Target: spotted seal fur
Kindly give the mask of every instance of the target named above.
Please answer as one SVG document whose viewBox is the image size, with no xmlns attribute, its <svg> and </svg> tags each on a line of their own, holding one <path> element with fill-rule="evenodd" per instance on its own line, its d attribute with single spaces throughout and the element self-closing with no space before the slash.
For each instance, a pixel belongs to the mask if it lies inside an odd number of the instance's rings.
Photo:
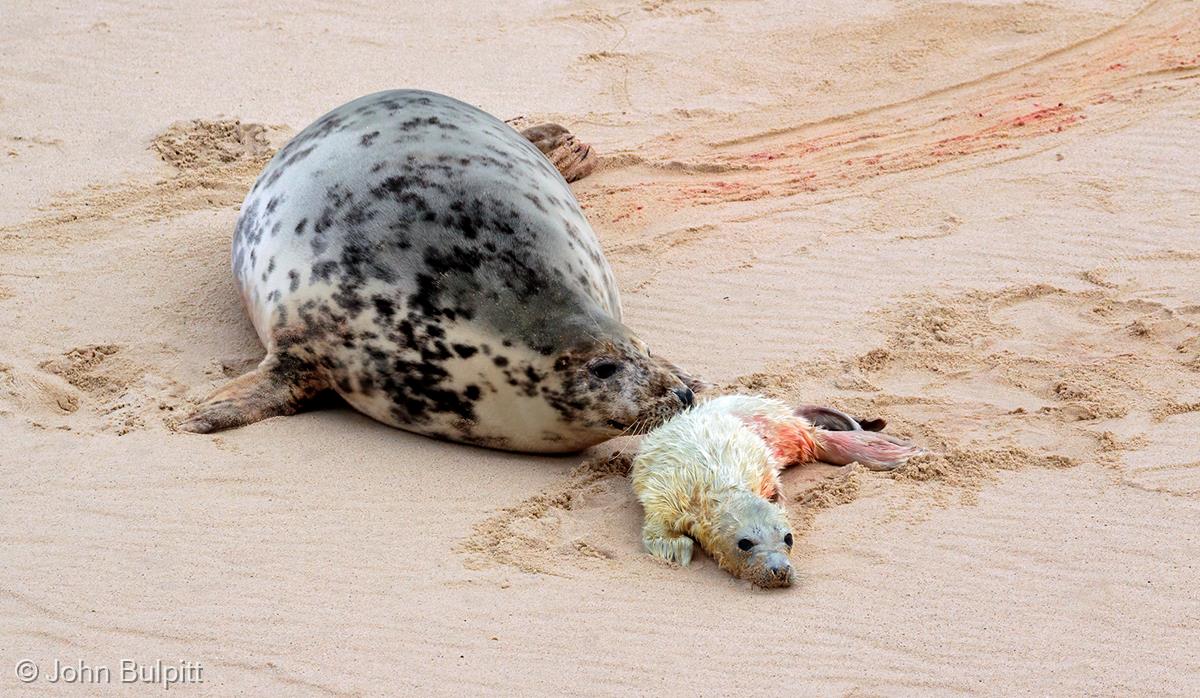
<svg viewBox="0 0 1200 698">
<path fill-rule="evenodd" d="M 243 203 L 232 246 L 232 268 L 247 312 L 268 354 L 259 366 L 216 391 L 180 428 L 206 433 L 294 412 L 330 388 L 357 410 L 384 423 L 434 437 L 503 449 L 536 452 L 572 452 L 624 433 L 641 433 L 691 404 L 696 381 L 671 363 L 651 355 L 644 343 L 622 323 L 618 289 L 596 238 L 565 179 L 585 176 L 595 163 L 591 151 L 560 126 L 549 124 L 518 132 L 487 113 L 455 99 L 424 91 L 394 90 L 365 96 L 331 111 L 298 134 L 267 165 Z"/>
</svg>

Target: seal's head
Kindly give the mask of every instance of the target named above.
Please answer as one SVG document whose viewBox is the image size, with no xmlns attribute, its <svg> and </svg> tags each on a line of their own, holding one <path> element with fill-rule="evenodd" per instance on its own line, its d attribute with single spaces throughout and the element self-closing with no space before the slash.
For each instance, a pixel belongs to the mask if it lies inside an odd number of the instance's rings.
<svg viewBox="0 0 1200 698">
<path fill-rule="evenodd" d="M 556 354 L 552 370 L 558 381 L 558 390 L 546 396 L 572 424 L 595 435 L 601 440 L 621 435 L 644 434 L 693 404 L 694 392 L 685 381 L 686 375 L 669 362 L 652 356 L 643 342 L 627 330 L 600 338 L 590 338 Z"/>
<path fill-rule="evenodd" d="M 789 559 L 793 538 L 785 511 L 781 506 L 751 491 L 736 491 L 722 499 L 709 530 L 699 532 L 703 538 L 702 545 L 723 568 L 735 576 L 765 588 L 790 586 L 794 580 L 794 572 Z"/>
</svg>

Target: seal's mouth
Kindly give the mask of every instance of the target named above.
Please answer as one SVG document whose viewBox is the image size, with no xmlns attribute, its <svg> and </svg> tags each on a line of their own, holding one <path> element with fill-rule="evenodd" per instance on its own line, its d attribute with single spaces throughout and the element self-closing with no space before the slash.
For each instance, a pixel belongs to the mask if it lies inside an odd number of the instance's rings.
<svg viewBox="0 0 1200 698">
<path fill-rule="evenodd" d="M 632 423 L 626 423 L 616 420 L 607 420 L 606 425 L 620 432 L 622 436 L 636 436 L 645 435 L 665 422 L 669 415 L 664 415 L 656 413 L 637 417 Z"/>
<path fill-rule="evenodd" d="M 784 588 L 792 586 L 794 582 L 794 573 L 790 565 L 784 569 L 772 570 L 764 570 L 751 578 L 752 583 L 762 588 Z"/>
<path fill-rule="evenodd" d="M 736 576 L 746 580 L 761 588 L 783 588 L 791 586 L 795 580 L 794 570 L 786 553 L 773 551 L 754 554 L 739 567 L 730 571 Z"/>
<path fill-rule="evenodd" d="M 693 391 L 685 386 L 671 389 L 664 397 L 651 407 L 635 417 L 632 422 L 628 423 L 613 419 L 606 420 L 606 425 L 620 432 L 624 436 L 635 436 L 644 435 L 660 426 L 673 416 L 692 407 L 694 403 L 694 396 Z"/>
</svg>

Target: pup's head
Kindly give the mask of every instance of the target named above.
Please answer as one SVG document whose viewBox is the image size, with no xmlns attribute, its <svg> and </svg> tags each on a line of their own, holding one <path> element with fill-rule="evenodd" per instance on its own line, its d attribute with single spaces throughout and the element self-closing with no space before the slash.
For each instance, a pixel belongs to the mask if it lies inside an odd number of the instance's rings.
<svg viewBox="0 0 1200 698">
<path fill-rule="evenodd" d="M 714 529 L 709 535 L 704 547 L 720 566 L 735 576 L 765 588 L 790 586 L 794 580 L 794 572 L 789 557 L 793 542 L 791 528 L 783 508 L 755 493 L 746 491 L 731 494 L 717 513 Z"/>
</svg>

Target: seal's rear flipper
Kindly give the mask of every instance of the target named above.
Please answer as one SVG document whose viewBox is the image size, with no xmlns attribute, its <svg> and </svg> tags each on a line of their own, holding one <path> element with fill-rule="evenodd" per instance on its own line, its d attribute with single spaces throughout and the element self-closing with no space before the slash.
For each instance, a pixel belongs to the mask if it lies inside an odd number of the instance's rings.
<svg viewBox="0 0 1200 698">
<path fill-rule="evenodd" d="M 880 433 L 865 431 L 832 431 L 818 430 L 814 436 L 817 460 L 836 465 L 846 465 L 852 462 L 857 462 L 872 470 L 891 470 L 904 464 L 909 458 L 926 453 L 925 450 L 895 437 Z"/>
<path fill-rule="evenodd" d="M 324 389 L 323 384 L 302 368 L 289 356 L 283 361 L 269 354 L 256 369 L 237 378 L 216 391 L 187 419 L 179 425 L 178 429 L 198 433 L 208 433 L 250 424 L 270 417 L 293 414 Z"/>
<path fill-rule="evenodd" d="M 594 170 L 598 159 L 589 146 L 579 141 L 564 127 L 558 124 L 548 123 L 521 130 L 521 135 L 531 142 L 545 155 L 569 183 L 587 176 Z"/>
<path fill-rule="evenodd" d="M 878 418 L 868 419 L 856 419 L 838 410 L 832 408 L 814 405 L 801 405 L 794 410 L 797 415 L 807 420 L 814 425 L 830 431 L 881 431 L 886 425 L 886 421 Z"/>
</svg>

